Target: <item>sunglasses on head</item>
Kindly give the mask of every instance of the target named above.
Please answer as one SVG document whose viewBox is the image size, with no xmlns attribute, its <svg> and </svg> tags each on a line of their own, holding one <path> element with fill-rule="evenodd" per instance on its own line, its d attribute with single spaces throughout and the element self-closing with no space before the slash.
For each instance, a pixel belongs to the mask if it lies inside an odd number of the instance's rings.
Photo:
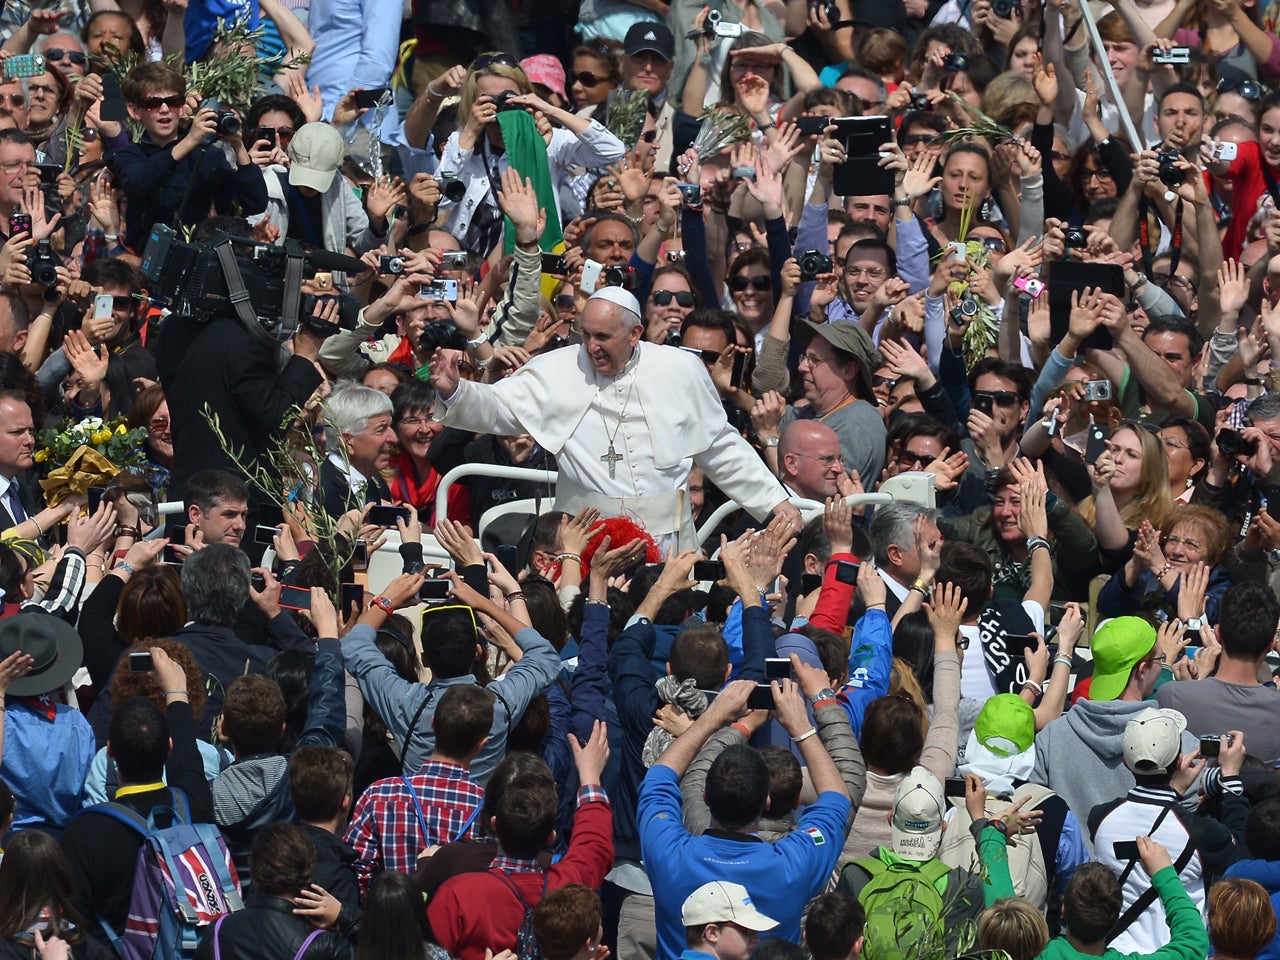
<svg viewBox="0 0 1280 960">
<path fill-rule="evenodd" d="M 470 68 L 473 72 L 485 69 L 496 64 L 518 69 L 518 62 L 512 55 L 505 53 L 485 53 L 476 57 Z"/>
<path fill-rule="evenodd" d="M 83 66 L 87 64 L 87 58 L 85 54 L 77 50 L 66 50 L 59 48 L 51 48 L 43 51 L 44 56 L 48 62 L 55 63 L 65 58 L 69 59 L 72 64 Z"/>
<path fill-rule="evenodd" d="M 750 286 L 759 291 L 765 291 L 771 289 L 772 281 L 771 277 L 767 275 L 759 275 L 751 277 L 740 275 L 730 279 L 730 289 L 735 292 L 743 292 Z"/>
<path fill-rule="evenodd" d="M 583 71 L 573 75 L 571 82 L 579 83 L 585 87 L 593 87 L 610 81 L 610 77 L 598 76 L 588 71 Z"/>
<path fill-rule="evenodd" d="M 695 306 L 696 299 L 693 293 L 684 291 L 661 290 L 651 293 L 651 299 L 654 304 L 660 306 L 666 306 L 670 304 L 673 298 L 680 307 L 691 308 Z"/>
<path fill-rule="evenodd" d="M 144 109 L 152 111 L 160 109 L 163 106 L 167 106 L 172 109 L 176 110 L 181 108 L 185 102 L 185 98 L 180 95 L 172 95 L 165 97 L 145 97 L 138 101 L 140 107 Z"/>
<path fill-rule="evenodd" d="M 1249 101 L 1255 101 L 1262 96 L 1262 87 L 1255 81 L 1249 79 L 1237 80 L 1224 78 L 1218 81 L 1217 93 L 1234 92 Z"/>
<path fill-rule="evenodd" d="M 974 391 L 974 398 L 990 399 L 996 405 L 1003 407 L 1010 407 L 1017 403 L 1018 399 L 1017 393 L 1013 391 L 1005 391 Z"/>
<path fill-rule="evenodd" d="M 1140 429 L 1158 437 L 1160 433 L 1160 427 L 1155 423 L 1133 419 L 1122 419 L 1116 425 L 1113 431 L 1123 428 Z"/>
</svg>

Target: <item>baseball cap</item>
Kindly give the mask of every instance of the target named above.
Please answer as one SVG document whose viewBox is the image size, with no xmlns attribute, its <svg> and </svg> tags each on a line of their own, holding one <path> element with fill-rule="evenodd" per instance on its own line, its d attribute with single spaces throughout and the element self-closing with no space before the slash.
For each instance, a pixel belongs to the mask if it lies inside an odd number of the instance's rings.
<svg viewBox="0 0 1280 960">
<path fill-rule="evenodd" d="M 1181 751 L 1181 736 L 1188 726 L 1184 715 L 1173 709 L 1148 708 L 1138 714 L 1126 724 L 1123 736 L 1123 752 L 1126 767 L 1135 774 L 1142 775 L 1167 773 L 1175 763 Z"/>
<path fill-rule="evenodd" d="M 329 189 L 334 177 L 344 158 L 344 140 L 333 126 L 322 122 L 312 122 L 304 125 L 296 132 L 287 149 L 291 164 L 288 177 L 290 186 L 305 186 L 323 193 Z"/>
<path fill-rule="evenodd" d="M 816 646 L 812 640 L 799 633 L 789 633 L 777 639 L 775 644 L 776 658 L 789 658 L 792 653 L 797 654 L 801 663 L 807 666 L 822 669 L 823 665 Z"/>
<path fill-rule="evenodd" d="M 653 22 L 640 22 L 633 25 L 625 36 L 623 47 L 625 55 L 632 56 L 645 51 L 653 51 L 669 61 L 674 60 L 675 43 L 673 34 L 664 24 Z"/>
<path fill-rule="evenodd" d="M 1019 696 L 1005 692 L 988 698 L 977 717 L 974 726 L 974 733 L 979 743 L 997 756 L 1010 757 L 1022 753 L 1033 746 L 1035 734 L 1035 718 L 1033 708 Z"/>
<path fill-rule="evenodd" d="M 550 54 L 536 54 L 521 61 L 520 67 L 532 83 L 539 84 L 556 93 L 565 100 L 569 99 L 566 90 L 566 72 L 560 61 Z"/>
<path fill-rule="evenodd" d="M 873 372 L 882 365 L 882 360 L 870 337 L 857 322 L 849 321 L 836 321 L 818 324 L 803 318 L 800 329 L 810 335 L 804 341 L 805 347 L 813 335 L 820 336 L 837 349 L 852 355 L 859 363 L 859 380 L 863 388 L 863 398 L 873 397 Z"/>
<path fill-rule="evenodd" d="M 904 860 L 925 861 L 932 859 L 940 846 L 943 816 L 946 805 L 941 785 L 936 777 L 922 766 L 915 766 L 899 784 L 895 792 L 891 820 L 891 851 Z"/>
<path fill-rule="evenodd" d="M 1133 615 L 1112 618 L 1096 631 L 1090 645 L 1094 663 L 1089 697 L 1095 701 L 1111 701 L 1116 699 L 1124 689 L 1134 666 L 1148 656 L 1156 642 L 1156 630 L 1146 621 Z"/>
<path fill-rule="evenodd" d="M 757 932 L 768 931 L 778 926 L 778 922 L 755 909 L 747 889 L 740 884 L 722 881 L 712 881 L 699 887 L 685 899 L 681 911 L 682 925 L 686 927 L 699 927 L 714 923 L 732 923 Z"/>
</svg>

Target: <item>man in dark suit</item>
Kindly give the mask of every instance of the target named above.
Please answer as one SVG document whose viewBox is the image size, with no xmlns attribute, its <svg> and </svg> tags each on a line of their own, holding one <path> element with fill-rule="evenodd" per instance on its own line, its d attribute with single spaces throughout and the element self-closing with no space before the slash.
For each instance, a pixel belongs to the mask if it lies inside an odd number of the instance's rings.
<svg viewBox="0 0 1280 960">
<path fill-rule="evenodd" d="M 293 352 L 281 369 L 276 369 L 279 350 L 252 334 L 232 315 L 207 322 L 176 315 L 167 319 L 161 330 L 157 363 L 173 423 L 174 465 L 169 491 L 170 498 L 183 498 L 185 483 L 198 471 L 214 468 L 234 470 L 236 466 L 201 413 L 206 404 L 219 416 L 222 433 L 229 447 L 238 448 L 246 459 L 266 462 L 265 454 L 279 435 L 284 418 L 291 407 L 305 403 L 323 379 L 315 363 L 323 339 L 301 323 L 293 337 Z"/>
<path fill-rule="evenodd" d="M 27 484 L 28 472 L 34 464 L 33 456 L 35 447 L 34 426 L 31 409 L 23 395 L 16 391 L 0 390 L 0 529 L 8 529 L 35 515 L 39 509 Z"/>
<path fill-rule="evenodd" d="M 320 490 L 326 512 L 335 517 L 369 503 L 390 502 L 391 494 L 380 472 L 388 466 L 398 436 L 392 426 L 393 410 L 390 398 L 377 390 L 357 384 L 349 384 L 334 390 L 325 403 L 325 431 L 329 454 L 320 471 Z"/>
</svg>

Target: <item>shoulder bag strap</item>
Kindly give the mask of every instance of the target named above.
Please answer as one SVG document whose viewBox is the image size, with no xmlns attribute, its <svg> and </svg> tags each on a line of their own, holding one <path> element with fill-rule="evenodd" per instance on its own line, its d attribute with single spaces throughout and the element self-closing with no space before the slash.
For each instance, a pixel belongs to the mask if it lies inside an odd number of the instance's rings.
<svg viewBox="0 0 1280 960">
<path fill-rule="evenodd" d="M 214 925 L 212 933 L 214 956 L 214 960 L 221 960 L 219 934 L 220 928 L 229 914 L 224 914 L 217 919 Z"/>
<path fill-rule="evenodd" d="M 475 821 L 481 811 L 483 804 L 481 800 L 472 811 L 453 838 L 454 842 L 460 840 Z"/>
<path fill-rule="evenodd" d="M 423 713 L 434 697 L 434 691 L 428 688 L 427 695 L 414 714 L 404 736 L 399 757 L 399 762 L 403 778 L 404 771 L 404 765 L 412 735 Z"/>
<path fill-rule="evenodd" d="M 295 955 L 294 960 L 302 960 L 304 955 L 316 938 L 320 936 L 325 931 L 317 929 L 311 932 L 305 939 Z M 221 959 L 215 956 L 215 960 Z"/>
<path fill-rule="evenodd" d="M 429 838 L 424 813 L 417 794 L 412 784 L 405 776 L 401 775 L 400 779 L 410 794 L 413 800 L 420 829 L 422 833 L 424 843 L 429 843 Z"/>
<path fill-rule="evenodd" d="M 1108 944 L 1121 934 L 1154 903 L 1159 895 L 1153 884 L 1148 886 L 1121 916 L 1107 939 Z M 1195 851 L 1195 842 L 1190 837 L 1173 865 L 1176 873 L 1180 875 L 1189 863 Z M 1153 825 L 1147 836 L 1152 836 L 1168 813 L 1174 808 L 1170 805 L 1164 809 Z M 1121 885 L 1135 865 L 1136 861 L 1130 860 L 1121 876 Z"/>
</svg>

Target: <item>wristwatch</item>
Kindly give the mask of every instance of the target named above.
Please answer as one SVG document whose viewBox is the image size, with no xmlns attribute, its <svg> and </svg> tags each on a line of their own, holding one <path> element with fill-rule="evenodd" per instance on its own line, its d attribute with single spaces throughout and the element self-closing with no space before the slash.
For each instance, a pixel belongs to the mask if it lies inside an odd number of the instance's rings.
<svg viewBox="0 0 1280 960">
<path fill-rule="evenodd" d="M 372 599 L 372 604 L 380 609 L 389 616 L 395 612 L 395 606 L 391 600 L 384 596 L 379 596 Z"/>
<path fill-rule="evenodd" d="M 1198 632 L 1201 628 L 1203 622 L 1200 617 L 1189 617 L 1185 623 L 1185 630 Z"/>
<path fill-rule="evenodd" d="M 913 202 L 909 197 L 893 197 L 891 200 L 892 207 L 905 207 L 910 208 Z"/>
<path fill-rule="evenodd" d="M 767 448 L 776 448 L 780 442 L 780 437 L 776 436 L 772 436 L 762 441 L 762 445 Z"/>
<path fill-rule="evenodd" d="M 837 696 L 836 692 L 831 687 L 825 687 L 816 694 L 809 698 L 810 705 L 813 705 L 819 702 L 829 700 L 835 700 Z"/>
</svg>

